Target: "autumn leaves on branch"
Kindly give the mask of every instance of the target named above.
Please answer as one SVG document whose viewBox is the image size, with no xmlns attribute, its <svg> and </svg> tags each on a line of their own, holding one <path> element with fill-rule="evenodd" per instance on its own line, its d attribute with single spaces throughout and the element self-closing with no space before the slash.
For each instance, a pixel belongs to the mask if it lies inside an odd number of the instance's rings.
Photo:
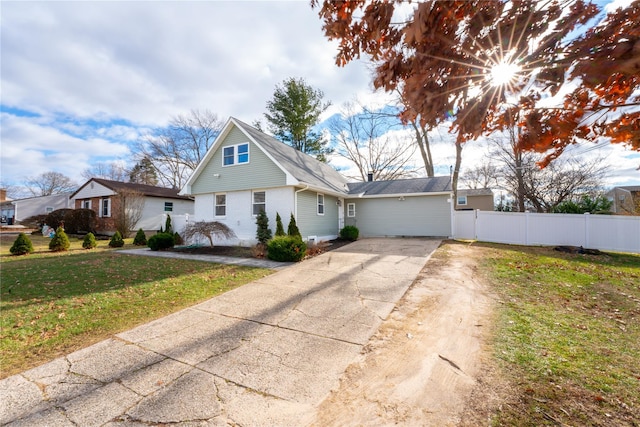
<svg viewBox="0 0 640 427">
<path fill-rule="evenodd" d="M 424 125 L 433 126 L 450 120 L 459 142 L 464 142 L 495 131 L 517 126 L 520 148 L 548 153 L 547 162 L 558 156 L 570 144 L 587 140 L 597 142 L 602 136 L 640 151 L 640 0 L 606 15 L 595 5 L 583 0 L 511 1 L 483 0 L 408 2 L 375 0 L 328 1 L 313 1 L 312 6 L 318 8 L 327 38 L 340 41 L 336 64 L 343 65 L 366 54 L 375 64 L 374 86 L 388 91 L 399 90 L 410 107 L 403 112 L 403 118 L 409 120 L 418 116 Z M 491 81 L 491 70 L 510 64 L 517 71 L 499 84 Z"/>
</svg>

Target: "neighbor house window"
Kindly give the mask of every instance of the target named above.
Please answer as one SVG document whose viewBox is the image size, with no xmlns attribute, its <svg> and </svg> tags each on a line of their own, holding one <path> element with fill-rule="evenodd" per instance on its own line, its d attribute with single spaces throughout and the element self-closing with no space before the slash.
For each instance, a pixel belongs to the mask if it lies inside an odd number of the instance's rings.
<svg viewBox="0 0 640 427">
<path fill-rule="evenodd" d="M 355 208 L 355 203 L 348 203 L 347 206 L 347 216 L 350 217 L 355 217 L 356 213 Z"/>
<path fill-rule="evenodd" d="M 244 143 L 235 145 L 223 147 L 223 166 L 228 166 L 238 164 L 242 164 L 249 163 L 249 143 Z"/>
<path fill-rule="evenodd" d="M 109 198 L 106 198 L 101 200 L 101 216 L 104 217 L 110 217 L 111 215 L 111 202 Z"/>
<path fill-rule="evenodd" d="M 325 210 L 323 209 L 325 208 L 324 203 L 324 195 L 322 194 L 317 194 L 317 214 L 320 215 L 324 215 Z"/>
<path fill-rule="evenodd" d="M 48 207 L 45 207 L 45 213 L 48 213 L 53 212 L 54 208 L 50 206 L 46 206 Z"/>
<path fill-rule="evenodd" d="M 461 206 L 463 205 L 467 205 L 467 196 L 458 196 L 457 199 L 457 205 Z"/>
<path fill-rule="evenodd" d="M 164 205 L 164 211 L 167 212 L 172 212 L 173 210 L 173 202 L 165 202 Z"/>
<path fill-rule="evenodd" d="M 252 209 L 253 215 L 257 215 L 262 211 L 266 211 L 266 193 L 263 191 L 255 191 L 257 192 L 253 192 L 253 207 Z"/>
<path fill-rule="evenodd" d="M 81 203 L 81 208 L 86 209 L 91 209 L 91 200 L 83 200 Z"/>
<path fill-rule="evenodd" d="M 215 197 L 215 204 L 214 208 L 215 212 L 215 216 L 226 216 L 226 194 L 216 194 Z"/>
</svg>

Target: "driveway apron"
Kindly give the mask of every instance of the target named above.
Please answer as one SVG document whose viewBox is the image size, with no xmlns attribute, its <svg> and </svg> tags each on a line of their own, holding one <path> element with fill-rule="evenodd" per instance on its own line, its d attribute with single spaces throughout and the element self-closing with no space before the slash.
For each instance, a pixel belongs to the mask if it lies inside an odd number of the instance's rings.
<svg viewBox="0 0 640 427">
<path fill-rule="evenodd" d="M 309 423 L 317 406 L 337 384 L 346 367 L 357 358 L 363 347 L 411 284 L 439 244 L 440 240 L 412 238 L 408 239 L 364 239 L 297 264 L 197 305 L 117 335 L 109 339 L 36 368 L 0 381 L 0 424 L 15 426 L 138 426 L 174 423 L 178 425 L 303 426 Z"/>
</svg>

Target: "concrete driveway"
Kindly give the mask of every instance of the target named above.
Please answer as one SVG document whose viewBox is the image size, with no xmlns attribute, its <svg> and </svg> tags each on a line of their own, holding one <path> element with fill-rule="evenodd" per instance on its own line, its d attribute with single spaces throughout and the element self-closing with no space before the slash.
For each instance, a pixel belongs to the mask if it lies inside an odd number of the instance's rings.
<svg viewBox="0 0 640 427">
<path fill-rule="evenodd" d="M 363 347 L 411 284 L 439 244 L 440 240 L 412 238 L 408 239 L 363 239 L 339 249 L 294 265 L 200 304 L 118 335 L 92 346 L 0 382 L 0 423 L 15 426 L 142 426 L 170 423 L 193 426 L 239 425 L 244 426 L 303 426 L 309 424 L 319 403 L 336 387 L 347 366 L 359 357 Z"/>
</svg>

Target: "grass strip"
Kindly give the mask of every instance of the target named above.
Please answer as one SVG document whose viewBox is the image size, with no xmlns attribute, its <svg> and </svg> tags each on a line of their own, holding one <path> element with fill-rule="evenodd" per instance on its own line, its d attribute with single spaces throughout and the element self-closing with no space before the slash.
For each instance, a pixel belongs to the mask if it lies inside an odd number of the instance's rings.
<svg viewBox="0 0 640 427">
<path fill-rule="evenodd" d="M 488 249 L 482 269 L 493 284 L 493 290 L 500 298 L 494 342 L 495 353 L 506 379 L 518 389 L 517 395 L 496 414 L 494 425 L 538 426 L 543 425 L 639 425 L 640 411 L 640 255 L 608 254 L 597 256 L 564 254 L 548 248 L 514 247 L 495 245 L 483 245 Z"/>
<path fill-rule="evenodd" d="M 167 259 L 117 254 L 112 250 L 97 251 L 93 250 L 51 254 L 41 256 L 1 257 L 0 306 L 0 365 L 2 378 L 36 366 L 51 359 L 97 342 L 109 336 L 192 305 L 272 273 L 271 270 L 193 261 Z"/>
</svg>

